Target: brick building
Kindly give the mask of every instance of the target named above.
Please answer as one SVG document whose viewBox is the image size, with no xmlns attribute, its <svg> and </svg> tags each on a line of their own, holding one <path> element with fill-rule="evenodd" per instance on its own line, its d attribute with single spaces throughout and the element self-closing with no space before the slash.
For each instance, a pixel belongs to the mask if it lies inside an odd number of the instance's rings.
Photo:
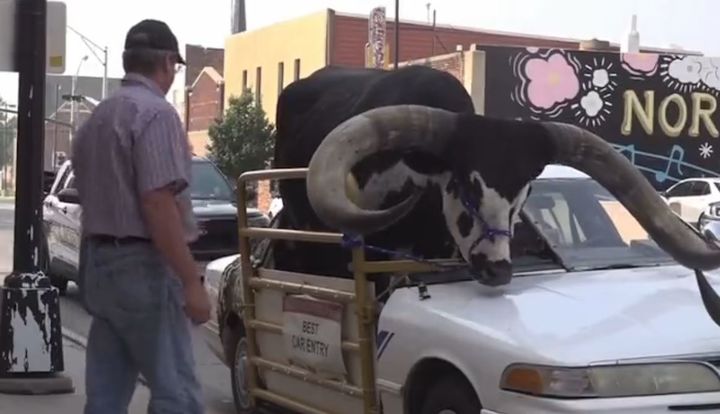
<svg viewBox="0 0 720 414">
<path fill-rule="evenodd" d="M 366 64 L 366 47 L 368 40 L 368 16 L 337 12 L 331 9 L 326 9 L 320 12 L 254 30 L 234 34 L 226 38 L 224 68 L 225 87 L 224 94 L 225 106 L 231 96 L 238 95 L 246 88 L 250 88 L 267 114 L 270 122 L 275 123 L 275 113 L 278 95 L 287 84 L 328 65 L 362 67 Z M 471 61 L 463 61 L 464 55 L 461 51 L 469 51 L 472 44 L 484 46 L 514 46 L 547 48 L 620 50 L 620 45 L 607 42 L 495 31 L 438 24 L 434 26 L 424 22 L 400 21 L 400 36 L 399 61 L 416 63 L 434 56 L 440 56 L 429 61 L 433 66 L 453 72 L 460 76 L 472 95 L 472 86 L 464 81 L 465 74 L 472 74 L 475 70 Z M 385 35 L 386 50 L 385 67 L 392 67 L 395 47 L 395 22 L 387 19 Z M 260 192 L 258 204 L 264 210 L 269 204 L 269 195 Z M 676 52 L 661 48 L 641 47 L 641 51 L 665 53 Z M 698 54 L 697 52 L 681 51 L 686 54 Z"/>
<path fill-rule="evenodd" d="M 195 154 L 202 156 L 206 155 L 207 151 L 206 147 L 209 141 L 208 130 L 211 124 L 217 119 L 222 118 L 224 110 L 224 82 L 221 74 L 213 67 L 207 65 L 199 74 L 191 85 L 187 89 L 185 124 L 188 132 L 189 139 Z"/>
</svg>

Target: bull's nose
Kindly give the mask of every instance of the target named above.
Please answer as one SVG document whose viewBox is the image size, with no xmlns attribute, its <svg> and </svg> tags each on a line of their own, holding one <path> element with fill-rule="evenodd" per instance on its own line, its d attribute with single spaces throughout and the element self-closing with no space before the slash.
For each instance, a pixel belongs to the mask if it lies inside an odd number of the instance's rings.
<svg viewBox="0 0 720 414">
<path fill-rule="evenodd" d="M 512 267 L 511 263 L 505 260 L 498 261 L 476 260 L 473 257 L 472 264 L 474 278 L 479 282 L 485 285 L 492 286 L 499 286 L 507 284 L 511 281 L 512 275 Z"/>
</svg>

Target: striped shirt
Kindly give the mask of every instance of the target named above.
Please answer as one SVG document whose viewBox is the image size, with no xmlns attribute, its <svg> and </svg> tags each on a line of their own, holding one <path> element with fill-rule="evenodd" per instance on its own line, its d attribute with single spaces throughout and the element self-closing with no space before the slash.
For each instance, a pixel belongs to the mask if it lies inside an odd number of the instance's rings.
<svg viewBox="0 0 720 414">
<path fill-rule="evenodd" d="M 198 234 L 190 198 L 191 168 L 191 152 L 186 133 L 174 108 L 165 98 L 159 86 L 146 77 L 136 74 L 127 74 L 122 81 L 121 87 L 108 98 L 100 103 L 79 130 L 72 144 L 72 163 L 82 209 L 82 223 L 83 235 L 103 234 L 119 237 L 132 236 L 150 238 L 141 211 L 140 194 L 169 185 L 174 189 L 183 221 L 187 242 L 195 240 Z"/>
</svg>

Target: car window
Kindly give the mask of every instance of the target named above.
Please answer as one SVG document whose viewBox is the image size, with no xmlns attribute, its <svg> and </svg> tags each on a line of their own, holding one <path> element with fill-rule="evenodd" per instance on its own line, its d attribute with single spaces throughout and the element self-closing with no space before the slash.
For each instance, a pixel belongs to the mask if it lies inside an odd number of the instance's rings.
<svg viewBox="0 0 720 414">
<path fill-rule="evenodd" d="M 197 199 L 220 200 L 229 201 L 234 199 L 234 193 L 229 183 L 222 173 L 216 168 L 214 164 L 208 161 L 194 161 L 192 164 L 192 182 L 190 188 L 192 198 Z"/>
<path fill-rule="evenodd" d="M 67 181 L 63 187 L 61 188 L 75 188 L 75 177 L 74 173 L 68 177 Z"/>
<path fill-rule="evenodd" d="M 670 189 L 666 194 L 670 197 L 677 197 L 688 196 L 690 193 L 693 181 L 683 182 L 678 184 L 674 187 Z"/>
<path fill-rule="evenodd" d="M 570 267 L 590 267 L 617 264 L 631 264 L 635 265 L 662 262 L 671 260 L 667 254 L 658 247 L 643 228 L 626 208 L 603 187 L 593 180 L 559 180 L 540 180 L 533 183 L 533 190 L 523 209 L 540 232 L 553 248 Z"/>
<path fill-rule="evenodd" d="M 62 174 L 56 182 L 56 184 L 54 188 L 52 188 L 51 194 L 55 194 L 64 188 L 64 184 L 70 174 L 71 170 L 72 172 L 72 167 L 69 163 L 67 167 L 63 170 Z"/>
<path fill-rule="evenodd" d="M 710 194 L 710 188 L 708 183 L 703 181 L 697 181 L 693 183 L 693 184 L 690 195 L 695 196 L 702 196 Z"/>
<path fill-rule="evenodd" d="M 720 191 L 720 183 L 716 182 L 713 182 L 714 185 L 717 190 Z"/>
</svg>

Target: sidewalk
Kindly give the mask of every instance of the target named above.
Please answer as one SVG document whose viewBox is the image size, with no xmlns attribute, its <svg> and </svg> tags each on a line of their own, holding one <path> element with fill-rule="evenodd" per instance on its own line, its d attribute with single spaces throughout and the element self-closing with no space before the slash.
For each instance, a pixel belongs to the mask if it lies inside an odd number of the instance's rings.
<svg viewBox="0 0 720 414">
<path fill-rule="evenodd" d="M 36 396 L 0 394 L 0 414 L 82 414 L 85 400 L 84 372 L 85 368 L 85 349 L 81 346 L 64 336 L 63 342 L 65 369 L 64 374 L 72 378 L 75 392 L 71 394 L 41 395 Z M 147 388 L 138 384 L 129 409 L 128 414 L 146 414 L 149 395 Z"/>
</svg>

